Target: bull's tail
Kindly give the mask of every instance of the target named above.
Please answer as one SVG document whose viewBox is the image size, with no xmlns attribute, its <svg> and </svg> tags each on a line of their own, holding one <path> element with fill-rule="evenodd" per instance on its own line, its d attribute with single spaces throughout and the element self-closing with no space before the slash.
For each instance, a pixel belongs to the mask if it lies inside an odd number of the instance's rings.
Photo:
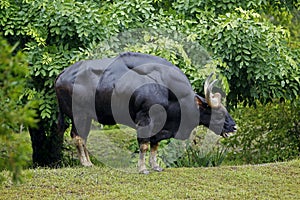
<svg viewBox="0 0 300 200">
<path fill-rule="evenodd" d="M 58 111 L 58 121 L 57 125 L 58 133 L 60 134 L 64 134 L 65 130 L 68 128 L 68 124 L 66 124 L 64 117 L 64 113 L 62 109 L 62 102 L 59 96 L 60 96 L 59 93 L 60 93 L 58 88 L 59 88 L 58 80 L 61 75 L 64 71 L 62 71 L 57 77 L 55 80 L 54 84 L 55 86 L 55 91 L 57 99 L 58 107 L 59 108 Z"/>
<path fill-rule="evenodd" d="M 60 134 L 64 134 L 65 131 L 68 127 L 70 125 L 65 122 L 65 115 L 62 109 L 62 106 L 59 98 L 58 96 L 57 94 L 58 109 L 58 118 L 57 125 L 58 133 Z M 58 94 L 58 91 L 56 91 L 56 95 L 57 93 Z"/>
<path fill-rule="evenodd" d="M 59 107 L 58 120 L 58 125 L 57 123 L 58 132 L 61 134 L 63 134 L 68 127 L 68 126 L 65 122 L 64 118 L 64 114 Z"/>
</svg>

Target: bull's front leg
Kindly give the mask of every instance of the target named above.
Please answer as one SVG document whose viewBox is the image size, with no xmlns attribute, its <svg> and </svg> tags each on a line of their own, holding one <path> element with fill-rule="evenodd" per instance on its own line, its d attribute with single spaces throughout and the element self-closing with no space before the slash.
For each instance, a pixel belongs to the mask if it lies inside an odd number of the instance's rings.
<svg viewBox="0 0 300 200">
<path fill-rule="evenodd" d="M 160 172 L 164 170 L 158 165 L 157 160 L 157 152 L 159 144 L 160 143 L 150 143 L 151 148 L 150 153 L 149 163 L 151 167 L 154 171 Z"/>
<path fill-rule="evenodd" d="M 139 155 L 138 167 L 139 173 L 144 174 L 149 174 L 149 172 L 146 167 L 145 157 L 146 155 L 146 151 L 147 153 L 149 143 L 147 142 L 143 143 L 142 142 L 139 146 L 140 150 Z"/>
</svg>

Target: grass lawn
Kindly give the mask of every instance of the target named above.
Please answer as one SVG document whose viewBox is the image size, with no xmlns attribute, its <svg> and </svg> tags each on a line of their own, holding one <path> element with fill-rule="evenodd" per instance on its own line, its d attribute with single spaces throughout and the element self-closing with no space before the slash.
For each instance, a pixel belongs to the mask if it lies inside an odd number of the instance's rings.
<svg viewBox="0 0 300 200">
<path fill-rule="evenodd" d="M 300 159 L 288 162 L 254 166 L 249 165 L 245 166 L 226 166 L 211 168 L 188 168 L 166 169 L 161 173 L 152 172 L 150 175 L 142 175 L 135 173 L 128 173 L 105 167 L 99 167 L 85 168 L 81 167 L 53 169 L 32 169 L 23 171 L 24 177 L 24 183 L 17 185 L 11 183 L 9 178 L 0 185 L 0 199 L 300 199 Z M 1 172 L 4 176 L 8 177 L 8 172 Z"/>
</svg>

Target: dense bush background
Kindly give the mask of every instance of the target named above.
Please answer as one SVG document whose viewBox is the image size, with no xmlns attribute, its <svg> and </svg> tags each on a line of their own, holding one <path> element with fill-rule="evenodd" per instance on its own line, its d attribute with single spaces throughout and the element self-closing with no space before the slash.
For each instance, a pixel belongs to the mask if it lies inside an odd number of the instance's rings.
<svg viewBox="0 0 300 200">
<path fill-rule="evenodd" d="M 239 108 L 234 111 L 233 115 L 239 125 L 239 132 L 227 140 L 223 141 L 226 147 L 228 147 L 228 152 L 227 159 L 239 163 L 260 163 L 284 161 L 299 157 L 300 147 L 300 113 L 299 100 L 297 106 L 293 106 L 289 103 L 283 103 L 277 102 L 266 104 L 267 105 L 258 104 L 256 108 L 252 107 Z"/>
</svg>

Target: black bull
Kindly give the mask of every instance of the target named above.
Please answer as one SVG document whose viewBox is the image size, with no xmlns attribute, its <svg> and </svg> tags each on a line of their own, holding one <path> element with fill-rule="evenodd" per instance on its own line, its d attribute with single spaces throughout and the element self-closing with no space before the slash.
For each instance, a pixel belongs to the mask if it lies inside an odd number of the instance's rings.
<svg viewBox="0 0 300 200">
<path fill-rule="evenodd" d="M 80 61 L 65 69 L 57 78 L 55 84 L 55 88 L 60 112 L 58 126 L 60 132 L 64 132 L 67 128 L 64 122 L 64 114 L 68 116 L 72 121 L 72 126 L 71 135 L 76 142 L 78 153 L 81 163 L 85 166 L 91 166 L 92 164 L 89 158 L 88 152 L 85 146 L 92 119 L 96 120 L 100 123 L 106 125 L 110 125 L 118 123 L 126 125 L 136 129 L 138 142 L 140 147 L 139 172 L 144 173 L 148 173 L 145 163 L 145 154 L 148 149 L 149 142 L 151 148 L 150 159 L 150 165 L 154 171 L 162 171 L 156 161 L 156 154 L 159 141 L 170 138 L 185 139 L 189 138 L 191 132 L 197 125 L 203 125 L 209 128 L 216 133 L 225 137 L 228 133 L 236 131 L 235 123 L 225 108 L 221 103 L 221 95 L 218 93 L 213 94 L 211 90 L 215 81 L 210 83 L 211 76 L 207 79 L 204 87 L 205 93 L 205 98 L 200 97 L 193 92 L 191 85 L 186 76 L 175 66 L 166 60 L 155 56 L 144 54 L 130 53 L 123 53 L 116 57 L 107 59 Z"/>
</svg>

